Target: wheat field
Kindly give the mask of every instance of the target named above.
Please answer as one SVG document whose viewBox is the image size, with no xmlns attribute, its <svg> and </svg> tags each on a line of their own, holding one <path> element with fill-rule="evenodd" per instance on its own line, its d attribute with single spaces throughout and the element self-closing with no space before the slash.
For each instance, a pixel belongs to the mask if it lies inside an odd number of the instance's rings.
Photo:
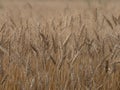
<svg viewBox="0 0 120 90">
<path fill-rule="evenodd" d="M 23 1 L 0 1 L 0 90 L 120 90 L 120 11 L 119 3 L 117 1 L 113 2 L 87 2 L 90 0 L 82 1 L 71 2 L 65 1 L 45 1 Z"/>
</svg>

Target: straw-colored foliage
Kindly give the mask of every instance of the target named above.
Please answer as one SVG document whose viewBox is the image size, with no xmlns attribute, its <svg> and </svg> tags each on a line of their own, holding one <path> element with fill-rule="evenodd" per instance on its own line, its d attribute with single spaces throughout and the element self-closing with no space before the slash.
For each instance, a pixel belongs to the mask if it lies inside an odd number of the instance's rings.
<svg viewBox="0 0 120 90">
<path fill-rule="evenodd" d="M 82 2 L 76 3 L 75 2 L 65 3 L 64 4 L 55 2 L 54 3 L 46 2 L 37 3 L 37 2 L 24 3 L 20 2 L 18 3 L 3 3 L 0 9 L 0 90 L 120 90 L 120 20 L 119 5 L 116 3 L 109 3 L 105 5 L 95 3 L 88 5 Z"/>
</svg>

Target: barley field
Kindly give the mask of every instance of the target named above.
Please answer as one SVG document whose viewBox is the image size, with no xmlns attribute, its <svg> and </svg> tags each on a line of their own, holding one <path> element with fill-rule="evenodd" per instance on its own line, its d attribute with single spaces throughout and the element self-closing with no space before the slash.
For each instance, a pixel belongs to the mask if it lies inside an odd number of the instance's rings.
<svg viewBox="0 0 120 90">
<path fill-rule="evenodd" d="M 25 0 L 17 1 L 19 0 L 1 0 L 0 3 L 0 90 L 120 90 L 120 12 L 119 1 L 98 0 L 88 1 L 90 0 L 75 1 L 71 0 L 71 1 L 62 0 L 62 1 L 57 0 L 55 1 L 45 1 L 33 0 L 29 1 Z"/>
</svg>

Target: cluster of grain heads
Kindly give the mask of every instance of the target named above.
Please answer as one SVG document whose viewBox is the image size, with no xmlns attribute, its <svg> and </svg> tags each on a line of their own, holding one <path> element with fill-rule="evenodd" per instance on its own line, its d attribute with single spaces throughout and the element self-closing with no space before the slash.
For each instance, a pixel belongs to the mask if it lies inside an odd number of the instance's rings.
<svg viewBox="0 0 120 90">
<path fill-rule="evenodd" d="M 94 25 L 93 29 L 89 28 L 87 21 L 86 24 L 83 17 L 84 13 L 79 13 L 70 15 L 65 11 L 61 12 L 64 13 L 58 17 L 49 18 L 36 16 L 45 20 L 41 21 L 35 19 L 34 21 L 35 16 L 31 16 L 30 18 L 20 18 L 16 16 L 17 15 L 8 17 L 8 22 L 3 23 L 1 27 L 0 34 L 0 89 L 3 90 L 106 90 L 110 89 L 111 90 L 116 89 L 114 90 L 120 89 L 119 84 L 120 77 L 119 76 L 120 61 L 119 60 L 120 49 L 119 42 L 119 34 L 116 35 L 115 33 L 111 35 L 112 31 L 106 32 L 106 28 L 114 30 L 115 28 L 114 24 L 119 26 L 119 18 L 116 18 L 114 15 L 112 16 L 113 22 L 108 19 L 107 16 L 99 17 L 99 11 L 96 7 L 94 13 L 93 12 L 94 17 L 91 23 L 98 23 Z M 28 3 L 28 7 L 32 10 L 33 9 L 32 5 Z M 99 18 L 103 19 L 100 23 Z M 102 33 L 107 32 L 104 34 Z M 68 8 L 65 9 L 68 10 Z"/>
</svg>

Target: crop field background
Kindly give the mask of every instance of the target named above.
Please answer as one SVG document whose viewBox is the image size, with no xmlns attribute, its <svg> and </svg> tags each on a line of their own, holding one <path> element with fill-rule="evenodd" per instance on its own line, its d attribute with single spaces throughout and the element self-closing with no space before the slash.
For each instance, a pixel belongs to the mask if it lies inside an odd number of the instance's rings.
<svg viewBox="0 0 120 90">
<path fill-rule="evenodd" d="M 28 1 L 26 0 L 0 0 L 0 90 L 120 90 L 120 8 L 120 4 L 119 0 L 85 0 L 77 1 L 69 0 L 51 0 L 53 1 L 33 0 Z"/>
</svg>

